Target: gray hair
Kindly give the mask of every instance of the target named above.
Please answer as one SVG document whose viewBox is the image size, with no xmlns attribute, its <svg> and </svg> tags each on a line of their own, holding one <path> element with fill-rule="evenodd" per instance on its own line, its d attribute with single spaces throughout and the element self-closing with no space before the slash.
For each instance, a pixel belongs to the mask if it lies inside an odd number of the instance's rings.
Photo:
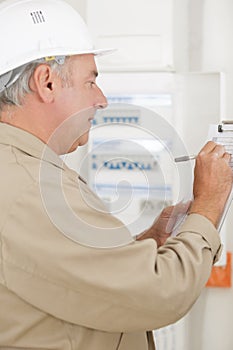
<svg viewBox="0 0 233 350">
<path fill-rule="evenodd" d="M 26 95 L 32 92 L 29 86 L 29 81 L 35 70 L 37 66 L 41 64 L 41 60 L 36 60 L 29 63 L 25 68 L 22 73 L 16 81 L 10 86 L 3 90 L 0 94 L 0 113 L 5 106 L 21 106 L 24 98 Z M 49 61 L 45 63 L 51 67 L 52 71 L 56 72 L 63 82 L 64 86 L 69 86 L 71 82 L 71 75 L 68 62 L 65 62 L 63 65 L 59 64 L 55 61 Z"/>
</svg>

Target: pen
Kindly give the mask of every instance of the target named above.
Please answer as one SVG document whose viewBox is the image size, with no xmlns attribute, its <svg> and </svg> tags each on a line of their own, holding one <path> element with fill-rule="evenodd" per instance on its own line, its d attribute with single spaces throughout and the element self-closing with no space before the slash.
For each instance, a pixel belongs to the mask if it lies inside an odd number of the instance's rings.
<svg viewBox="0 0 233 350">
<path fill-rule="evenodd" d="M 196 159 L 196 155 L 191 155 L 189 156 L 184 156 L 178 157 L 173 160 L 176 162 L 182 162 L 191 160 Z"/>
</svg>

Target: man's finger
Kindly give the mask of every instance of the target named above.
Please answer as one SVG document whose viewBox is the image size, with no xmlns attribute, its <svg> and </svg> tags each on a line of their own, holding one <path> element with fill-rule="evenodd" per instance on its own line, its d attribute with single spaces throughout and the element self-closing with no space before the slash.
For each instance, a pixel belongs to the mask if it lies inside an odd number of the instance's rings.
<svg viewBox="0 0 233 350">
<path fill-rule="evenodd" d="M 232 155 L 230 153 L 226 152 L 223 154 L 223 158 L 227 161 L 228 164 L 230 162 Z"/>
<path fill-rule="evenodd" d="M 201 150 L 199 154 L 204 153 L 209 153 L 213 151 L 213 150 L 217 145 L 216 143 L 212 141 L 208 141 L 205 145 Z"/>
</svg>

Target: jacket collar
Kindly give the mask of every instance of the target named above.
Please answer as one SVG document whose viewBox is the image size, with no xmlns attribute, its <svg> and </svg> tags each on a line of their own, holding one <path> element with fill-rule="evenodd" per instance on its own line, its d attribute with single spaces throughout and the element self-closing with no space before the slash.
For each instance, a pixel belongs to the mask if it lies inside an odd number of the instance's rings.
<svg viewBox="0 0 233 350">
<path fill-rule="evenodd" d="M 64 163 L 60 157 L 49 147 L 42 141 L 38 138 L 32 134 L 21 129 L 5 123 L 0 122 L 0 144 L 10 145 L 36 158 L 46 161 L 55 165 L 60 168 L 64 169 L 65 167 Z"/>
</svg>

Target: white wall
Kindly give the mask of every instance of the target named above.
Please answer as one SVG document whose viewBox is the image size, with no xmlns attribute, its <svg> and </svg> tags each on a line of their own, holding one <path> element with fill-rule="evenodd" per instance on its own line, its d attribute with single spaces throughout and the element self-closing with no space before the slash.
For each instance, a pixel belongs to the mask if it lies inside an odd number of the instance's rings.
<svg viewBox="0 0 233 350">
<path fill-rule="evenodd" d="M 97 47 L 116 47 L 118 51 L 111 55 L 104 57 L 99 69 L 102 71 L 162 71 L 175 71 L 187 69 L 187 59 L 188 49 L 187 40 L 188 36 L 187 23 L 188 0 L 146 0 L 142 1 L 126 0 L 111 1 L 105 0 L 87 0 L 87 22 L 91 33 Z"/>
<path fill-rule="evenodd" d="M 233 47 L 232 42 L 233 24 L 232 20 L 233 6 L 233 0 L 190 0 L 190 70 L 215 71 L 222 71 L 226 73 L 226 109 L 225 111 L 227 119 L 233 119 L 233 99 L 231 98 L 233 86 L 233 69 L 232 65 L 233 59 Z"/>
<path fill-rule="evenodd" d="M 68 3 L 77 10 L 84 20 L 86 20 L 86 0 L 66 0 L 67 4 Z"/>
</svg>

